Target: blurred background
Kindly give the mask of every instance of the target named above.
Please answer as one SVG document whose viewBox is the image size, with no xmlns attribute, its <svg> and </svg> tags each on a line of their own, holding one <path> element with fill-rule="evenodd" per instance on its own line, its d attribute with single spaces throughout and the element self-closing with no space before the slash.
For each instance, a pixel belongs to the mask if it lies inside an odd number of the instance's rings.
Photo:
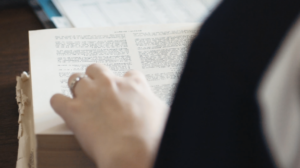
<svg viewBox="0 0 300 168">
<path fill-rule="evenodd" d="M 27 2 L 27 0 L 1 0 L 0 3 L 0 7 L 3 8 L 7 7 L 16 6 L 25 5 Z"/>
<path fill-rule="evenodd" d="M 148 24 L 182 23 L 190 22 L 191 23 L 202 23 L 221 0 L 1 0 L 0 3 L 1 8 L 24 5 L 26 4 L 30 5 L 32 9 L 35 13 L 45 28 L 60 28 L 83 27 L 95 27 L 127 25 Z"/>
</svg>

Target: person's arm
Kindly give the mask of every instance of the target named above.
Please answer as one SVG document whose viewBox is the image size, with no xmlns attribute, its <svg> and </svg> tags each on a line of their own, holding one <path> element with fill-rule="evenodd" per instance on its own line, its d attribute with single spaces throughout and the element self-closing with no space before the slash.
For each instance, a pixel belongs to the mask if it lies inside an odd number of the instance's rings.
<svg viewBox="0 0 300 168">
<path fill-rule="evenodd" d="M 75 91 L 76 97 L 72 99 L 63 95 L 59 94 L 54 95 L 51 100 L 51 104 L 54 109 L 65 121 L 68 126 L 74 133 L 82 147 L 90 157 L 94 160 L 98 167 L 105 168 L 149 168 L 153 165 L 159 142 L 161 138 L 169 108 L 166 104 L 153 94 L 144 76 L 140 73 L 136 71 L 129 71 L 122 77 L 117 77 L 105 66 L 98 64 L 93 64 L 87 68 L 86 73 L 87 77 L 83 78 L 76 84 Z M 69 78 L 69 83 L 75 78 L 81 74 L 74 74 Z"/>
</svg>

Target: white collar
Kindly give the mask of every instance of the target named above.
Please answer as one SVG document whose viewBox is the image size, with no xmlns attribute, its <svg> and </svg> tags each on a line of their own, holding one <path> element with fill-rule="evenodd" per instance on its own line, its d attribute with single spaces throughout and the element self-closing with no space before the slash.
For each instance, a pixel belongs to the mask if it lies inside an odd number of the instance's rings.
<svg viewBox="0 0 300 168">
<path fill-rule="evenodd" d="M 300 19 L 298 16 L 298 19 L 285 39 L 283 45 L 281 46 L 264 76 L 258 91 L 258 98 L 260 106 L 263 124 L 262 122 L 265 135 L 272 154 L 275 159 L 276 164 L 280 167 L 288 168 L 291 167 L 300 167 L 300 92 Z"/>
</svg>

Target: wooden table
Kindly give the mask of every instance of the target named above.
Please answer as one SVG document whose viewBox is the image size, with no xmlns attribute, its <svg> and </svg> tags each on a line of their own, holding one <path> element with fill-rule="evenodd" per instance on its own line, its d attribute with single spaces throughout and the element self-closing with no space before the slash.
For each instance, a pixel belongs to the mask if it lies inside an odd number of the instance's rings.
<svg viewBox="0 0 300 168">
<path fill-rule="evenodd" d="M 15 86 L 16 82 L 15 77 L 23 71 L 29 71 L 28 60 L 28 31 L 30 30 L 43 29 L 42 25 L 29 6 L 22 6 L 20 7 L 5 9 L 0 9 L 0 77 L 1 75 L 0 84 L 0 168 L 15 168 L 16 164 L 18 145 L 17 133 L 18 131 L 18 107 L 15 98 Z"/>
</svg>

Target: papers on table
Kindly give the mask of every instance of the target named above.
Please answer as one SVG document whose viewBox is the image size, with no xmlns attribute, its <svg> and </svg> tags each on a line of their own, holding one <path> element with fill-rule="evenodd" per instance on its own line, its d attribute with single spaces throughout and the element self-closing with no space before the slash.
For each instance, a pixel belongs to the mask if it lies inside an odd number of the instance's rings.
<svg viewBox="0 0 300 168">
<path fill-rule="evenodd" d="M 51 0 L 63 17 L 68 19 L 70 23 L 75 27 L 96 27 L 117 26 L 126 25 L 149 24 L 172 23 L 200 23 L 210 14 L 212 10 L 221 0 Z"/>
</svg>

